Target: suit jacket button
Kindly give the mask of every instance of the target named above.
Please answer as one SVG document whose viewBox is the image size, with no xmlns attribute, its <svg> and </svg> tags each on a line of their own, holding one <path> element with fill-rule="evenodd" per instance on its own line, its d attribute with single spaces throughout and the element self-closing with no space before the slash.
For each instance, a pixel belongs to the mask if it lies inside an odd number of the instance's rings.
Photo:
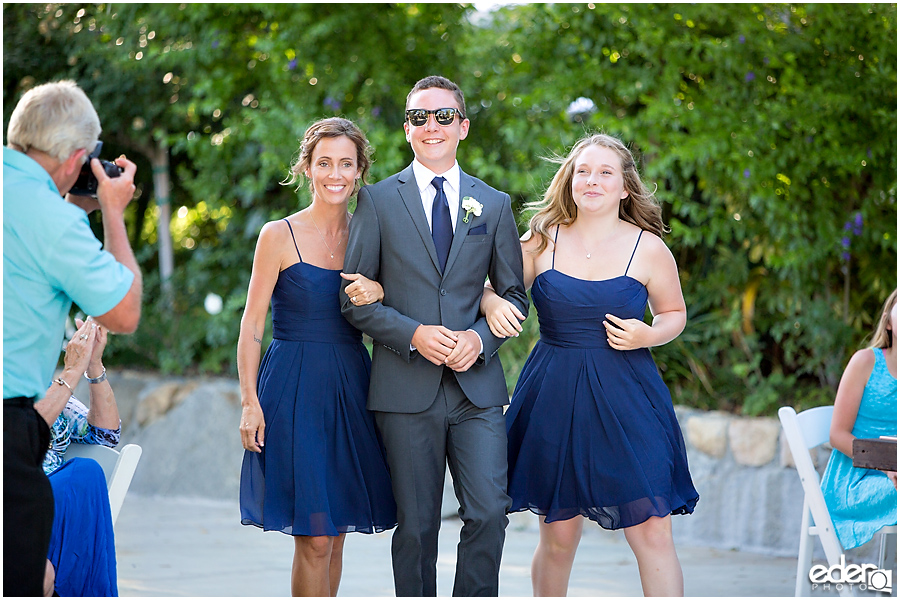
<svg viewBox="0 0 900 600">
<path fill-rule="evenodd" d="M 440 292 L 441 296 L 446 296 L 447 294 L 447 293 L 446 289 L 441 289 Z"/>
</svg>

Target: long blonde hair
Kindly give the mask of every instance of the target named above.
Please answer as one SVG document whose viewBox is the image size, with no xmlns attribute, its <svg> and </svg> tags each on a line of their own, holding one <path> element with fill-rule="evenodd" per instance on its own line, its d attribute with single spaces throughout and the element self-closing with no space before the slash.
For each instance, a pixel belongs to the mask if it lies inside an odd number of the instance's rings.
<svg viewBox="0 0 900 600">
<path fill-rule="evenodd" d="M 590 145 L 595 145 L 608 148 L 615 152 L 621 160 L 625 191 L 629 194 L 619 203 L 619 218 L 662 237 L 669 229 L 663 224 L 661 207 L 654 195 L 641 180 L 632 153 L 621 140 L 606 134 L 593 134 L 582 138 L 573 147 L 566 157 L 555 155 L 546 159 L 561 165 L 547 189 L 542 200 L 526 204 L 526 210 L 538 210 L 531 218 L 529 225 L 532 235 L 540 235 L 540 243 L 533 253 L 540 254 L 550 242 L 550 229 L 557 224 L 571 224 L 578 215 L 572 192 L 575 161 L 582 151 Z"/>
<path fill-rule="evenodd" d="M 884 349 L 893 347 L 893 342 L 894 332 L 887 327 L 890 325 L 890 313 L 896 304 L 897 298 L 897 290 L 895 289 L 886 300 L 883 307 L 880 318 L 867 348 L 880 348 Z"/>
</svg>

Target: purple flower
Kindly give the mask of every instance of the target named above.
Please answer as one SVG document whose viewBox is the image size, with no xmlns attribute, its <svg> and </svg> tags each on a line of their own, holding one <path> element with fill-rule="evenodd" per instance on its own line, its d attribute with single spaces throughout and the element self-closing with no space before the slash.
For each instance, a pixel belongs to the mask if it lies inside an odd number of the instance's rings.
<svg viewBox="0 0 900 600">
<path fill-rule="evenodd" d="M 858 236 L 861 235 L 863 227 L 863 217 L 861 212 L 857 212 L 854 219 L 853 233 Z"/>
<path fill-rule="evenodd" d="M 842 260 L 845 262 L 849 262 L 850 260 L 850 253 L 848 252 L 843 252 L 841 255 Z"/>
<path fill-rule="evenodd" d="M 746 168 L 743 172 L 744 179 L 745 178 L 749 178 L 751 174 L 751 172 L 749 168 Z"/>
<path fill-rule="evenodd" d="M 753 81 L 755 78 L 755 74 L 753 71 L 749 71 L 745 76 L 745 81 L 748 82 Z"/>
<path fill-rule="evenodd" d="M 846 236 L 841 238 L 841 246 L 846 249 L 850 247 L 850 238 Z"/>
<path fill-rule="evenodd" d="M 871 148 L 869 148 L 868 150 L 867 148 L 867 153 L 866 153 L 868 158 L 872 158 L 873 154 Z"/>
<path fill-rule="evenodd" d="M 380 106 L 376 106 L 372 108 L 371 112 L 372 116 L 376 118 L 380 116 L 382 109 Z"/>
<path fill-rule="evenodd" d="M 741 44 L 745 43 L 745 37 L 744 35 L 740 35 L 738 39 Z"/>
<path fill-rule="evenodd" d="M 211 45 L 213 49 L 218 48 L 219 44 L 219 42 L 218 40 L 214 40 L 211 44 Z"/>
<path fill-rule="evenodd" d="M 288 68 L 289 70 L 293 70 L 296 68 L 297 64 L 297 59 L 295 58 L 288 63 Z"/>
<path fill-rule="evenodd" d="M 330 108 L 335 111 L 338 111 L 341 107 L 341 102 L 337 99 L 333 97 L 329 96 L 324 100 L 324 105 Z"/>
<path fill-rule="evenodd" d="M 850 231 L 852 227 L 852 225 L 850 221 L 849 221 L 845 223 L 844 227 L 844 231 Z"/>
</svg>

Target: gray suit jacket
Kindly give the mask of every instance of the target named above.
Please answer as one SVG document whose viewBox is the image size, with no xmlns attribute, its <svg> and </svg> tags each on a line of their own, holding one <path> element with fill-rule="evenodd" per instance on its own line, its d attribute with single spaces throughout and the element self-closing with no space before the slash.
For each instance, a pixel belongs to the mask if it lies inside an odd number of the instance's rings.
<svg viewBox="0 0 900 600">
<path fill-rule="evenodd" d="M 428 409 L 436 396 L 444 370 L 410 349 L 411 339 L 418 325 L 442 325 L 452 330 L 474 329 L 484 342 L 483 354 L 469 371 L 454 374 L 469 400 L 479 407 L 502 406 L 509 402 L 501 363 L 494 356 L 504 340 L 493 336 L 484 317 L 478 313 L 485 279 L 489 276 L 495 291 L 527 314 L 528 302 L 524 287 L 521 251 L 509 196 L 462 172 L 460 176 L 460 210 L 444 274 L 439 271 L 437 255 L 411 165 L 399 173 L 379 183 L 361 188 L 351 225 L 343 272 L 360 273 L 382 284 L 385 295 L 383 302 L 354 307 L 341 287 L 342 311 L 348 321 L 375 340 L 367 408 L 374 411 L 414 413 Z M 468 223 L 463 222 L 462 199 L 470 195 L 483 205 L 481 216 L 470 215 Z"/>
</svg>

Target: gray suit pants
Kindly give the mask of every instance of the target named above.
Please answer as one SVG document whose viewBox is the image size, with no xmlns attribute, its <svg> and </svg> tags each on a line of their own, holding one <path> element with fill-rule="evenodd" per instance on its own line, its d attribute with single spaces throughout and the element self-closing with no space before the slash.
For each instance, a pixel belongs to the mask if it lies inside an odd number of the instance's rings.
<svg viewBox="0 0 900 600">
<path fill-rule="evenodd" d="M 442 494 L 446 464 L 450 469 L 463 523 L 457 553 L 457 562 L 453 596 L 498 596 L 498 577 L 510 499 L 507 494 L 507 440 L 502 407 L 478 408 L 465 397 L 451 370 L 445 367 L 442 383 L 434 402 L 427 410 L 415 414 L 376 412 L 375 417 L 385 445 L 398 512 L 399 525 L 392 538 L 392 557 L 396 596 L 436 596 L 436 568 Z"/>
</svg>

